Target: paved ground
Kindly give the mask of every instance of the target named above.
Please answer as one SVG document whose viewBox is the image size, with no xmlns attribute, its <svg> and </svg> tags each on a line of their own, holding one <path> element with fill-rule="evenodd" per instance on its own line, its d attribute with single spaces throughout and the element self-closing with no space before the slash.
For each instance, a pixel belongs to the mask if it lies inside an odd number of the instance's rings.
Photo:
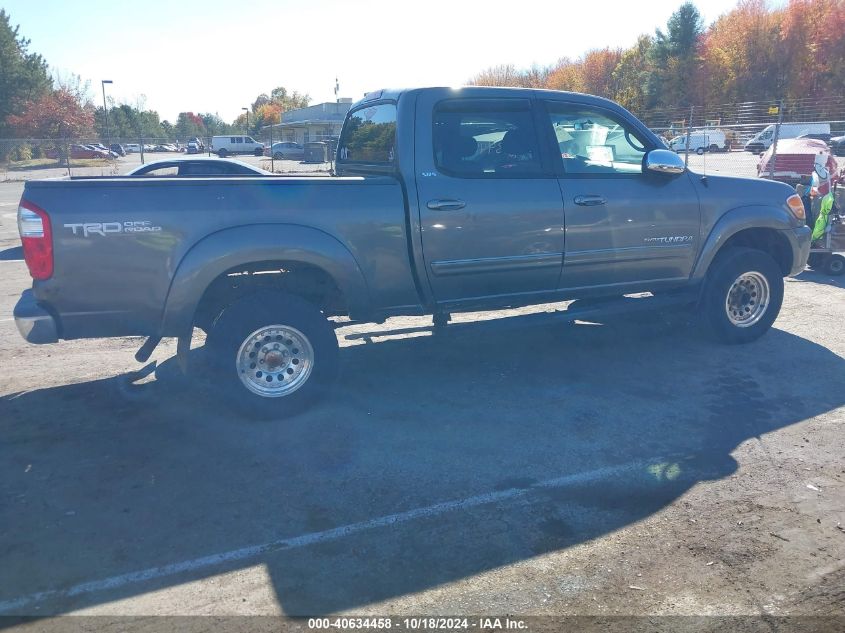
<svg viewBox="0 0 845 633">
<path fill-rule="evenodd" d="M 478 613 L 569 614 L 845 614 L 845 335 L 845 284 L 810 271 L 788 282 L 784 309 L 773 330 L 757 343 L 741 347 L 713 346 L 699 336 L 656 319 L 432 338 L 425 319 L 393 319 L 383 326 L 363 327 L 373 337 L 342 339 L 342 372 L 334 396 L 313 410 L 288 422 L 251 422 L 202 398 L 177 377 L 171 343 L 156 350 L 157 372 L 134 385 L 127 384 L 138 339 L 91 340 L 30 347 L 20 339 L 9 316 L 17 296 L 29 283 L 14 231 L 14 212 L 22 184 L 2 184 L 0 193 L 0 612 L 20 614 L 315 614 L 341 612 L 384 614 Z M 420 332 L 390 336 L 389 329 L 419 327 Z"/>
</svg>

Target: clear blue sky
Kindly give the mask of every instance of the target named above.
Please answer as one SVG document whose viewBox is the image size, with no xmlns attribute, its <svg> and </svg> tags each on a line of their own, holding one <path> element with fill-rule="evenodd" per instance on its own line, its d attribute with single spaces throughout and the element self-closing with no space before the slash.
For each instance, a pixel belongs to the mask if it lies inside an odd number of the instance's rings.
<svg viewBox="0 0 845 633">
<path fill-rule="evenodd" d="M 100 79 L 114 80 L 107 92 L 119 102 L 135 103 L 144 94 L 147 106 L 172 122 L 180 111 L 215 112 L 230 121 L 259 94 L 280 85 L 309 94 L 315 102 L 332 100 L 335 77 L 340 78 L 340 95 L 359 99 L 366 90 L 415 85 L 461 85 L 477 72 L 494 64 L 511 63 L 521 67 L 550 64 L 562 57 L 577 57 L 591 48 L 629 46 L 642 34 L 663 26 L 682 0 L 593 0 L 587 3 L 527 0 L 418 0 L 410 3 L 399 0 L 241 0 L 142 0 L 134 3 L 111 0 L 0 0 L 23 35 L 32 40 L 31 49 L 44 55 L 51 67 L 62 73 L 76 73 L 91 82 L 91 96 L 101 103 Z M 697 3 L 707 24 L 736 5 L 736 0 L 703 0 Z"/>
</svg>

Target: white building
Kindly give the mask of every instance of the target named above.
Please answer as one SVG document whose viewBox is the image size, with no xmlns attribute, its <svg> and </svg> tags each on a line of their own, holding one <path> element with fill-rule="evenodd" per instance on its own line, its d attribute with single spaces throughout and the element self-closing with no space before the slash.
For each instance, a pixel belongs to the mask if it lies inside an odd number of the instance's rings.
<svg viewBox="0 0 845 633">
<path fill-rule="evenodd" d="M 327 102 L 283 113 L 281 122 L 267 127 L 272 128 L 273 140 L 296 142 L 302 144 L 313 141 L 336 139 L 340 134 L 344 119 L 352 104 L 352 98 L 342 98 L 335 102 Z"/>
</svg>

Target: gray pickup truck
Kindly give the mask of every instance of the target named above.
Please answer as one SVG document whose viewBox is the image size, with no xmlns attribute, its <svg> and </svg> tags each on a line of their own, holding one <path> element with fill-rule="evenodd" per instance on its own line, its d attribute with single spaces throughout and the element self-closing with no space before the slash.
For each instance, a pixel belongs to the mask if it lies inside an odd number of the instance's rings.
<svg viewBox="0 0 845 633">
<path fill-rule="evenodd" d="M 380 322 L 393 315 L 433 314 L 437 329 L 456 311 L 495 309 L 574 299 L 594 313 L 645 302 L 692 307 L 715 338 L 730 343 L 750 342 L 765 333 L 780 312 L 784 277 L 802 271 L 811 241 L 801 201 L 787 185 L 763 180 L 695 175 L 639 121 L 620 106 L 602 98 L 555 91 L 469 87 L 373 92 L 350 109 L 338 144 L 334 177 L 157 178 L 105 177 L 27 182 L 19 208 L 19 225 L 25 258 L 34 281 L 13 310 L 20 333 L 31 343 L 51 343 L 61 339 L 141 335 L 148 338 L 136 357 L 144 362 L 162 337 L 178 337 L 177 358 L 190 377 L 188 351 L 195 326 L 208 332 L 202 371 L 215 372 L 215 390 L 259 415 L 280 416 L 301 409 L 330 384 L 338 363 L 337 322 Z M 643 292 L 639 300 L 622 297 Z"/>
</svg>

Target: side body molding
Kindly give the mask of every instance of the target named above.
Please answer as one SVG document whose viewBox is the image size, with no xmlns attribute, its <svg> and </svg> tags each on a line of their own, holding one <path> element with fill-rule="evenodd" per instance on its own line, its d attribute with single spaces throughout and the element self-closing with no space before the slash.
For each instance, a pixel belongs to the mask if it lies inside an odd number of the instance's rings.
<svg viewBox="0 0 845 633">
<path fill-rule="evenodd" d="M 750 205 L 735 208 L 725 213 L 716 221 L 703 244 L 692 272 L 691 280 L 699 281 L 704 279 L 713 259 L 721 247 L 734 235 L 742 230 L 766 228 L 779 231 L 791 246 L 794 267 L 796 261 L 800 259 L 801 253 L 805 247 L 799 240 L 797 229 L 802 225 L 784 208 L 762 205 Z M 805 246 L 809 247 L 809 240 Z"/>
<path fill-rule="evenodd" d="M 161 321 L 160 336 L 183 336 L 190 332 L 195 312 L 202 295 L 215 278 L 229 270 L 253 262 L 283 260 L 312 265 L 321 269 L 331 276 L 346 299 L 350 314 L 360 318 L 370 314 L 371 309 L 368 286 L 357 262 L 348 249 L 334 237 L 318 229 L 299 225 L 283 224 L 262 224 L 236 227 L 222 230 L 207 236 L 191 247 L 179 263 L 170 286 Z"/>
</svg>

